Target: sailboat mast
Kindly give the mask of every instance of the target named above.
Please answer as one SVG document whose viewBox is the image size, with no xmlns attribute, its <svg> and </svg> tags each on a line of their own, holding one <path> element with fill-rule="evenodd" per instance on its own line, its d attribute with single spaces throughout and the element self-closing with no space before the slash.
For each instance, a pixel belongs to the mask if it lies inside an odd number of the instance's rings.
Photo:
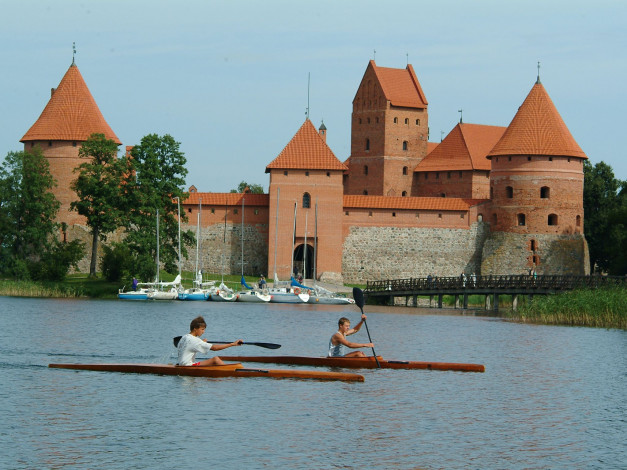
<svg viewBox="0 0 627 470">
<path fill-rule="evenodd" d="M 316 271 L 317 267 L 317 215 L 318 203 L 316 198 L 315 211 L 315 220 L 314 241 L 314 247 L 313 268 L 313 280 L 314 286 L 316 281 L 317 275 Z"/>
<path fill-rule="evenodd" d="M 294 266 L 294 246 L 295 242 L 296 226 L 297 204 L 295 201 L 294 206 L 294 213 L 293 234 L 293 238 L 292 247 L 290 255 L 291 259 L 291 263 L 290 276 L 293 276 L 294 272 L 293 268 Z"/>
<path fill-rule="evenodd" d="M 274 282 L 277 282 L 278 278 L 277 277 L 277 272 L 276 268 L 277 262 L 278 240 L 277 242 L 278 232 L 278 222 L 279 204 L 280 188 L 277 188 L 277 201 L 276 208 L 275 229 L 275 233 L 274 256 Z"/>
<path fill-rule="evenodd" d="M 179 275 L 180 277 L 182 272 L 181 253 L 181 225 L 180 204 L 180 197 L 177 196 L 177 200 L 178 222 L 178 249 L 179 261 L 178 265 L 179 269 Z"/>
<path fill-rule="evenodd" d="M 156 238 L 157 242 L 156 253 L 156 267 L 157 269 L 156 280 L 157 284 L 160 280 L 160 276 L 159 269 L 160 271 L 159 249 L 159 211 L 157 208 L 156 215 Z"/>
<path fill-rule="evenodd" d="M 197 278 L 199 270 L 199 262 L 200 240 L 200 235 L 201 213 L 201 200 L 199 200 L 199 210 L 197 216 L 197 229 L 196 233 L 197 237 L 196 255 L 195 276 L 195 278 Z"/>
<path fill-rule="evenodd" d="M 245 199 L 243 196 L 242 201 L 242 214 L 241 221 L 242 219 L 241 226 L 241 272 L 242 278 L 244 275 L 244 215 Z"/>
<path fill-rule="evenodd" d="M 304 246 L 303 249 L 303 279 L 306 279 L 306 262 L 307 242 L 307 219 L 308 213 L 306 213 L 305 224 Z"/>
</svg>

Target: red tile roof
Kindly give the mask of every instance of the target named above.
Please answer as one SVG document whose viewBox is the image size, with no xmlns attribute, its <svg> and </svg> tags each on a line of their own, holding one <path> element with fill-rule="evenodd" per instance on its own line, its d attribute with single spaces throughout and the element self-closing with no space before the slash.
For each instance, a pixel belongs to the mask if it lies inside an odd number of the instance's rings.
<svg viewBox="0 0 627 470">
<path fill-rule="evenodd" d="M 38 119 L 22 138 L 21 142 L 45 140 L 86 141 L 92 133 L 102 133 L 108 139 L 114 140 L 118 144 L 122 144 L 118 138 L 106 122 L 84 81 L 77 66 L 72 63 Z"/>
<path fill-rule="evenodd" d="M 237 193 L 221 193 L 199 192 L 194 192 L 189 194 L 189 198 L 181 202 L 182 204 L 191 205 L 198 205 L 201 201 L 203 206 L 207 205 L 220 206 L 242 206 L 242 199 L 244 199 L 244 206 L 269 206 L 269 194 Z"/>
<path fill-rule="evenodd" d="M 354 208 L 386 209 L 429 210 L 439 210 L 466 211 L 470 207 L 486 202 L 486 200 L 474 199 L 450 198 L 424 197 L 399 197 L 381 196 L 359 195 L 344 195 L 343 202 L 345 209 Z"/>
<path fill-rule="evenodd" d="M 491 170 L 491 162 L 486 156 L 502 136 L 506 129 L 505 127 L 458 123 L 438 146 L 427 155 L 416 167 L 413 171 L 420 172 L 432 171 L 471 170 Z"/>
<path fill-rule="evenodd" d="M 271 169 L 301 169 L 312 170 L 316 169 L 329 170 L 347 170 L 348 168 L 341 162 L 335 156 L 308 118 L 287 145 L 281 152 L 266 168 L 266 174 Z"/>
<path fill-rule="evenodd" d="M 412 66 L 408 64 L 406 69 L 401 69 L 378 67 L 372 59 L 369 64 L 373 69 L 383 90 L 386 99 L 390 101 L 391 105 L 395 106 L 417 108 L 426 108 L 428 103 Z"/>
<path fill-rule="evenodd" d="M 573 138 L 545 89 L 541 83 L 536 83 L 533 87 L 500 140 L 490 152 L 487 158 L 500 155 L 545 155 L 568 156 L 583 158 L 588 158 Z"/>
</svg>

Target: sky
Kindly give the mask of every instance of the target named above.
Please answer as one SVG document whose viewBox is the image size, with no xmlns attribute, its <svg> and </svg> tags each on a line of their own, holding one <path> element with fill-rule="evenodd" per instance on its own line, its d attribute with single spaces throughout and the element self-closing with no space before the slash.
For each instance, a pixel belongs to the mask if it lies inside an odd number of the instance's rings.
<svg viewBox="0 0 627 470">
<path fill-rule="evenodd" d="M 489 0 L 313 0 L 195 0 L 175 1 L 153 0 L 0 0 L 0 91 L 0 157 L 24 147 L 19 141 L 39 116 L 50 98 L 50 89 L 57 86 L 71 64 L 76 43 L 76 64 L 108 124 L 125 146 L 137 144 L 148 134 L 172 135 L 187 159 L 186 189 L 194 184 L 200 192 L 228 192 L 242 181 L 263 186 L 267 193 L 270 179 L 264 168 L 281 152 L 308 116 L 317 129 L 324 120 L 329 147 L 341 162 L 350 156 L 352 102 L 370 59 L 381 67 L 405 68 L 408 62 L 413 66 L 428 101 L 430 141 L 439 142 L 462 118 L 464 123 L 507 126 L 535 83 L 540 61 L 540 79 L 576 141 L 594 165 L 603 161 L 612 167 L 617 178 L 627 180 L 627 158 L 621 144 L 624 130 L 621 116 L 627 109 L 627 2 L 602 0 Z"/>
</svg>

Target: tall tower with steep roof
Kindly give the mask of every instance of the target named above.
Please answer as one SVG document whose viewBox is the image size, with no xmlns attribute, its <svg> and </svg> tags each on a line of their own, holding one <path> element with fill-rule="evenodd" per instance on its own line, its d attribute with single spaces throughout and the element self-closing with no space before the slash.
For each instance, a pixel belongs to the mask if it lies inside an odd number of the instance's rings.
<svg viewBox="0 0 627 470">
<path fill-rule="evenodd" d="M 351 155 L 347 163 L 350 169 L 349 175 L 345 183 L 345 194 L 362 195 L 409 196 L 411 191 L 413 170 L 416 166 L 427 154 L 428 129 L 428 103 L 413 68 L 409 63 L 405 69 L 378 67 L 372 59 L 366 70 L 353 102 L 351 148 Z"/>
<path fill-rule="evenodd" d="M 484 263 L 491 263 L 500 256 L 513 257 L 506 263 L 502 260 L 488 270 L 496 274 L 497 265 L 509 266 L 508 273 L 512 272 L 512 266 L 519 265 L 521 271 L 528 269 L 556 274 L 556 266 L 571 274 L 583 274 L 586 269 L 587 248 L 583 234 L 583 161 L 588 158 L 573 138 L 545 89 L 538 79 L 501 138 L 487 156 L 491 159 L 490 185 L 492 208 L 489 218 L 492 233 L 509 233 L 510 250 L 502 250 L 500 255 L 484 253 Z M 492 241 L 500 237 L 494 234 Z"/>
<path fill-rule="evenodd" d="M 99 133 L 121 145 L 120 141 L 105 120 L 87 86 L 78 68 L 73 62 L 63 77 L 57 88 L 51 90 L 51 97 L 40 116 L 22 138 L 25 151 L 30 151 L 39 145 L 50 166 L 50 171 L 57 184 L 54 192 L 61 205 L 57 219 L 69 225 L 84 224 L 84 217 L 70 211 L 70 203 L 77 199 L 76 193 L 70 189 L 70 183 L 78 176 L 72 172 L 82 162 L 78 155 L 79 147 L 94 133 Z"/>
</svg>

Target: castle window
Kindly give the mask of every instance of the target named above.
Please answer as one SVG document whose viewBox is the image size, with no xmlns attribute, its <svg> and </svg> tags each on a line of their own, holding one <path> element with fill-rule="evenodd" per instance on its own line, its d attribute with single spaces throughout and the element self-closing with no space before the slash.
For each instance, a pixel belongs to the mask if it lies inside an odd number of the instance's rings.
<svg viewBox="0 0 627 470">
<path fill-rule="evenodd" d="M 192 214 L 190 213 L 192 213 L 192 209 L 190 208 L 188 208 L 188 213 Z"/>
<path fill-rule="evenodd" d="M 77 146 L 77 142 L 75 141 L 73 141 L 72 144 L 73 147 L 76 147 Z"/>
<path fill-rule="evenodd" d="M 551 155 L 548 159 L 549 161 L 553 161 L 553 157 Z"/>
<path fill-rule="evenodd" d="M 477 219 L 478 222 L 482 222 L 483 220 L 483 216 L 482 214 L 478 214 Z"/>
<path fill-rule="evenodd" d="M 530 239 L 530 247 L 531 251 L 536 251 L 536 240 L 532 239 L 531 241 Z"/>
<path fill-rule="evenodd" d="M 461 179 L 463 178 L 463 172 L 461 171 L 459 171 L 458 175 L 460 180 Z"/>
<path fill-rule="evenodd" d="M 449 172 L 451 171 L 447 172 L 447 179 L 450 179 L 451 177 L 451 172 Z"/>
<path fill-rule="evenodd" d="M 309 176 L 309 171 L 306 171 L 305 174 L 305 176 Z"/>
<path fill-rule="evenodd" d="M 366 139 L 365 150 L 368 151 L 370 150 L 370 140 L 368 139 Z"/>
<path fill-rule="evenodd" d="M 570 164 L 570 156 L 567 160 Z"/>
<path fill-rule="evenodd" d="M 407 118 L 405 118 L 405 124 L 408 125 L 409 121 L 409 119 Z"/>
<path fill-rule="evenodd" d="M 528 156 L 528 161 L 531 161 L 531 156 Z"/>
<path fill-rule="evenodd" d="M 48 144 L 49 147 L 52 147 L 52 141 L 49 141 Z"/>
<path fill-rule="evenodd" d="M 379 117 L 375 117 L 375 123 L 379 123 Z"/>
<path fill-rule="evenodd" d="M 286 170 L 284 170 L 284 176 L 287 176 L 288 175 L 288 171 Z"/>
<path fill-rule="evenodd" d="M 548 224 L 549 226 L 553 226 L 558 225 L 558 216 L 555 214 L 550 214 L 548 217 Z"/>
<path fill-rule="evenodd" d="M 364 190 L 363 193 L 363 195 L 368 195 L 368 190 Z"/>
<path fill-rule="evenodd" d="M 369 217 L 372 217 L 373 216 L 373 212 L 371 211 L 369 211 Z"/>
<path fill-rule="evenodd" d="M 345 215 L 348 216 L 349 215 L 349 211 L 345 211 Z"/>
<path fill-rule="evenodd" d="M 441 193 L 440 195 L 443 199 L 444 197 L 445 199 L 446 195 L 445 193 Z"/>
<path fill-rule="evenodd" d="M 404 151 L 408 150 L 408 143 L 407 141 L 403 141 L 402 147 Z"/>
<path fill-rule="evenodd" d="M 396 212 L 392 212 L 392 217 L 396 217 Z"/>
<path fill-rule="evenodd" d="M 511 186 L 507 186 L 506 189 L 506 197 L 511 199 L 512 197 L 513 199 L 513 188 Z"/>
<path fill-rule="evenodd" d="M 393 121 L 396 125 L 398 122 L 398 118 L 396 117 L 395 116 Z"/>
<path fill-rule="evenodd" d="M 497 219 L 498 221 L 497 215 L 495 212 L 492 217 L 493 225 L 496 226 L 497 224 Z"/>
<path fill-rule="evenodd" d="M 539 257 L 535 255 L 533 256 L 532 257 L 532 262 L 534 266 L 537 266 L 539 263 Z"/>
<path fill-rule="evenodd" d="M 31 147 L 32 149 L 35 145 L 35 142 L 31 142 Z"/>
<path fill-rule="evenodd" d="M 424 179 L 427 180 L 428 178 L 428 173 L 425 173 L 424 175 Z"/>
<path fill-rule="evenodd" d="M 366 164 L 364 167 L 364 174 L 367 175 L 368 175 L 368 167 Z"/>
<path fill-rule="evenodd" d="M 512 159 L 510 155 L 508 158 L 508 161 L 512 161 L 510 160 Z"/>
<path fill-rule="evenodd" d="M 234 214 L 238 214 L 238 209 L 234 209 L 233 212 Z"/>
<path fill-rule="evenodd" d="M 540 197 L 543 198 L 549 198 L 550 196 L 550 188 L 545 186 L 546 187 L 542 187 L 540 193 L 541 191 Z"/>
<path fill-rule="evenodd" d="M 581 217 L 582 216 L 578 215 L 576 217 L 576 226 L 579 227 L 581 226 Z"/>
<path fill-rule="evenodd" d="M 439 172 L 436 172 L 435 174 L 436 180 L 439 179 Z"/>
<path fill-rule="evenodd" d="M 490 199 L 493 199 L 493 195 L 494 189 L 491 185 L 490 190 Z"/>
<path fill-rule="evenodd" d="M 420 125 L 420 120 L 418 119 L 416 119 L 416 125 Z"/>
<path fill-rule="evenodd" d="M 360 117 L 358 121 L 360 125 L 362 124 L 362 120 Z"/>
<path fill-rule="evenodd" d="M 214 214 L 215 212 L 215 208 L 211 208 L 211 214 Z"/>
<path fill-rule="evenodd" d="M 370 117 L 367 118 L 367 123 L 370 124 Z"/>
<path fill-rule="evenodd" d="M 402 172 L 403 175 L 407 175 L 408 173 L 408 167 L 404 166 Z"/>
<path fill-rule="evenodd" d="M 259 213 L 259 209 L 255 209 L 254 212 L 255 215 L 258 215 Z"/>
<path fill-rule="evenodd" d="M 310 208 L 311 198 L 310 194 L 306 192 L 306 193 L 303 194 L 302 205 L 303 208 Z"/>
<path fill-rule="evenodd" d="M 402 193 L 402 197 L 406 197 L 407 195 L 407 191 L 403 191 Z"/>
<path fill-rule="evenodd" d="M 519 213 L 521 214 L 517 214 L 517 220 L 518 226 L 525 226 L 525 214 Z"/>
<path fill-rule="evenodd" d="M 439 216 L 437 217 L 441 219 L 442 217 L 442 213 L 440 213 L 437 215 Z"/>
</svg>

